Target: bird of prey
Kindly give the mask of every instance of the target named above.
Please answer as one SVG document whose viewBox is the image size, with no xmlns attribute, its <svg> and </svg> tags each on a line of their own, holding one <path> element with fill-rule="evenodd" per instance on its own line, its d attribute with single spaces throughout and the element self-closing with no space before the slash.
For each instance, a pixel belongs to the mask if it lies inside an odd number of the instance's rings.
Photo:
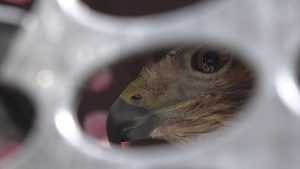
<svg viewBox="0 0 300 169">
<path fill-rule="evenodd" d="M 207 46 L 197 47 L 190 47 L 179 47 L 169 50 L 165 56 L 157 58 L 152 61 L 144 67 L 137 78 L 129 84 L 112 106 L 107 119 L 107 132 L 108 138 L 111 143 L 117 144 L 149 138 L 164 140 L 173 145 L 189 142 L 213 132 L 220 128 L 230 126 L 231 122 L 238 111 L 252 93 L 254 84 L 254 75 L 250 68 L 236 58 L 236 54 L 221 47 L 211 48 Z"/>
</svg>

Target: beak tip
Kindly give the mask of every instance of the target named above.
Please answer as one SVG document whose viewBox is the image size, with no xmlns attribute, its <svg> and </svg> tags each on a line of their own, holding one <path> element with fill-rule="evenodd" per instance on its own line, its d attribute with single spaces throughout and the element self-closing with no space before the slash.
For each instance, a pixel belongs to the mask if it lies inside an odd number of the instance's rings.
<svg viewBox="0 0 300 169">
<path fill-rule="evenodd" d="M 131 140 L 138 139 L 144 137 L 149 134 L 149 133 L 152 129 L 153 125 L 153 121 L 148 121 L 146 120 L 147 114 L 148 116 L 151 111 L 143 107 L 132 105 L 128 103 L 123 99 L 122 98 L 118 98 L 115 102 L 111 108 L 111 109 L 107 118 L 106 125 L 107 136 L 109 141 L 111 144 L 120 145 L 123 140 Z M 137 119 L 142 119 L 140 118 L 145 118 L 145 122 L 142 123 L 144 124 L 139 124 L 137 128 L 136 124 L 137 126 Z M 129 128 L 134 129 L 132 130 L 125 130 Z"/>
<path fill-rule="evenodd" d="M 107 137 L 110 143 L 113 144 L 120 144 L 121 141 L 119 137 L 118 137 L 119 135 L 117 131 L 119 131 L 115 129 L 114 121 L 111 115 L 109 115 L 106 122 L 106 127 Z"/>
</svg>

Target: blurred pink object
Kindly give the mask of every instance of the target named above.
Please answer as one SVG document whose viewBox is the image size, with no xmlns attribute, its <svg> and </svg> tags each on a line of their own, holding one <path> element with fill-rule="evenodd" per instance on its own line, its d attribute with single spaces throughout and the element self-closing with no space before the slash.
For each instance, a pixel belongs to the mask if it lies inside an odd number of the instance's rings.
<svg viewBox="0 0 300 169">
<path fill-rule="evenodd" d="M 1 160 L 12 155 L 16 154 L 17 150 L 18 152 L 20 148 L 19 143 L 18 143 L 15 141 L 2 140 L 0 137 L 0 160 Z"/>
<path fill-rule="evenodd" d="M 108 71 L 104 71 L 97 74 L 97 75 L 92 78 L 92 79 L 89 83 L 89 89 L 93 91 L 94 92 L 100 92 L 106 90 L 109 86 L 112 80 L 112 77 L 110 72 Z"/>
<path fill-rule="evenodd" d="M 106 129 L 106 124 L 107 112 L 103 111 L 102 111 L 93 112 L 88 114 L 85 118 L 84 123 L 84 129 L 87 133 L 93 137 L 103 141 L 105 140 L 105 141 L 107 140 Z"/>
</svg>

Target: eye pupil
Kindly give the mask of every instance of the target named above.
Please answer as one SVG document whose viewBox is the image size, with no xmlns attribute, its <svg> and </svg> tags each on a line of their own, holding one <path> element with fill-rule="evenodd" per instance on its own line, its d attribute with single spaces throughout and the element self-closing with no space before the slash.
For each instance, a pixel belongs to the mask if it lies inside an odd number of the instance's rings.
<svg viewBox="0 0 300 169">
<path fill-rule="evenodd" d="M 214 73 L 221 69 L 229 61 L 231 57 L 231 55 L 226 52 L 227 53 L 217 50 L 206 50 L 200 49 L 193 54 L 191 61 L 191 67 L 195 70 L 197 70 L 204 73 Z"/>
<path fill-rule="evenodd" d="M 205 66 L 209 67 L 213 67 L 217 65 L 218 65 L 219 61 L 219 57 L 218 53 L 211 51 L 209 51 L 205 53 L 203 58 L 203 62 L 205 65 Z"/>
</svg>

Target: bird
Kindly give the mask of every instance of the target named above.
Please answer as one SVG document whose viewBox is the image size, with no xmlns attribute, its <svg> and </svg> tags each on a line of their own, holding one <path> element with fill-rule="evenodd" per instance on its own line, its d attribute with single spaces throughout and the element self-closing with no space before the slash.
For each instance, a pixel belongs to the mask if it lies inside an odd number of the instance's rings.
<svg viewBox="0 0 300 169">
<path fill-rule="evenodd" d="M 142 69 L 137 78 L 129 84 L 113 104 L 109 112 L 106 124 L 108 140 L 113 145 L 119 145 L 123 142 L 132 142 L 145 139 L 162 140 L 172 145 L 181 145 L 202 138 L 221 129 L 228 129 L 233 125 L 237 115 L 240 110 L 247 102 L 253 92 L 255 83 L 253 70 L 244 62 L 239 59 L 238 53 L 225 47 L 208 45 L 180 46 L 168 49 L 165 55 L 153 57 Z"/>
</svg>

